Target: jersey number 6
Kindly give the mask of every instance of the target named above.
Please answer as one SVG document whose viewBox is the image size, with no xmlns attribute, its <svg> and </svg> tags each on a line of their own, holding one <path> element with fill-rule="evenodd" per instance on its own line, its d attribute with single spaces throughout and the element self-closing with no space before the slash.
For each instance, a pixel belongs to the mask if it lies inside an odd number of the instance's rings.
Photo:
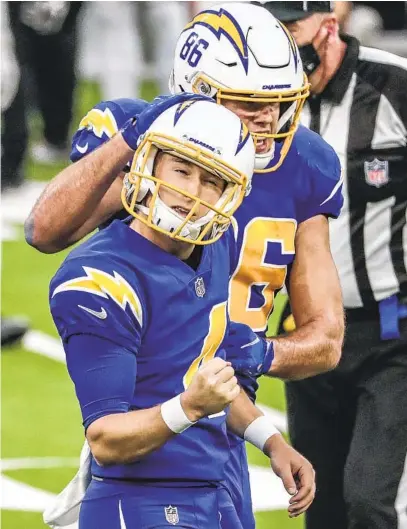
<svg viewBox="0 0 407 529">
<path fill-rule="evenodd" d="M 268 243 L 279 243 L 282 255 L 295 253 L 294 243 L 297 224 L 294 219 L 268 218 L 259 217 L 251 220 L 245 229 L 237 268 L 231 280 L 229 295 L 229 308 L 231 320 L 249 325 L 255 332 L 265 331 L 268 320 L 273 308 L 275 292 L 283 287 L 287 271 L 287 265 L 278 265 L 265 262 L 268 247 Z M 250 307 L 253 286 L 262 288 L 263 305 L 255 308 Z"/>
</svg>

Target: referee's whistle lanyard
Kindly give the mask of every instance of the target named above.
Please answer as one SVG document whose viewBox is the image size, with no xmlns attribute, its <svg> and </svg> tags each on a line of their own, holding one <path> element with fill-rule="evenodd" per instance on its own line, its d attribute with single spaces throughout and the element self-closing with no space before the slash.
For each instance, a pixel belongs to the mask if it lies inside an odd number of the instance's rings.
<svg viewBox="0 0 407 529">
<path fill-rule="evenodd" d="M 407 318 L 407 305 L 402 304 L 400 303 L 396 294 L 395 294 L 377 303 L 379 306 L 380 321 L 381 337 L 382 340 L 388 340 L 399 339 L 400 337 L 399 321 L 402 319 Z"/>
</svg>

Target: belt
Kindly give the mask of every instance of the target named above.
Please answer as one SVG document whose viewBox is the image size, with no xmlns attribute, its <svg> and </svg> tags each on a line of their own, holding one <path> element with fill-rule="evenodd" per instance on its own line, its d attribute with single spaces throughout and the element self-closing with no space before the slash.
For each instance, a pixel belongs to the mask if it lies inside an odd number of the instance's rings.
<svg viewBox="0 0 407 529">
<path fill-rule="evenodd" d="M 397 295 L 395 294 L 371 306 L 364 308 L 358 308 L 346 309 L 346 316 L 349 323 L 360 321 L 380 321 L 380 334 L 382 340 L 388 340 L 399 339 L 400 337 L 399 321 L 402 319 L 407 318 L 407 305 L 400 302 Z"/>
</svg>

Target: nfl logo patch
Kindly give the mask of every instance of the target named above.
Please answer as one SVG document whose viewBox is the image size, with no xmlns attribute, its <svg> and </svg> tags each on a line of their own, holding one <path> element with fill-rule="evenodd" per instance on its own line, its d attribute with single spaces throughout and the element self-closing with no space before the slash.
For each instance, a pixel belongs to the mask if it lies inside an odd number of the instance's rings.
<svg viewBox="0 0 407 529">
<path fill-rule="evenodd" d="M 165 512 L 165 516 L 168 523 L 175 525 L 179 522 L 179 519 L 177 507 L 174 507 L 170 505 L 170 506 L 164 508 Z"/>
<path fill-rule="evenodd" d="M 204 281 L 202 277 L 198 277 L 195 282 L 195 291 L 197 296 L 202 298 L 203 297 L 204 297 L 206 291 L 205 288 Z"/>
<path fill-rule="evenodd" d="M 369 162 L 365 160 L 364 165 L 365 179 L 367 184 L 374 186 L 378 188 L 388 183 L 389 182 L 388 165 L 388 161 L 378 160 L 376 157 L 374 160 Z"/>
</svg>

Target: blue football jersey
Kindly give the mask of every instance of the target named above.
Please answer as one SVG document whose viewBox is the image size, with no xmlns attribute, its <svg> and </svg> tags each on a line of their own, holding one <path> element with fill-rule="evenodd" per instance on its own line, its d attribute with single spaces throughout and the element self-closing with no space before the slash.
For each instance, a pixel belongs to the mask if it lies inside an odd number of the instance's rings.
<svg viewBox="0 0 407 529">
<path fill-rule="evenodd" d="M 284 285 L 288 279 L 287 275 L 295 256 L 295 237 L 298 225 L 305 220 L 320 214 L 332 217 L 338 217 L 343 203 L 341 171 L 340 162 L 334 150 L 317 134 L 300 125 L 295 135 L 292 145 L 282 166 L 275 172 L 254 174 L 251 191 L 235 214 L 237 224 L 238 264 L 230 284 L 229 308 L 231 320 L 246 324 L 262 336 L 266 333 L 268 319 L 273 309 L 275 295 Z M 280 145 L 276 143 L 276 150 L 280 150 Z"/>
<path fill-rule="evenodd" d="M 228 328 L 228 283 L 235 240 L 229 229 L 216 243 L 203 247 L 200 263 L 196 271 L 179 259 L 161 249 L 131 229 L 126 222 L 115 220 L 109 227 L 100 231 L 70 253 L 52 280 L 50 287 L 50 305 L 52 315 L 67 354 L 67 363 L 80 402 L 85 428 L 100 416 L 152 407 L 183 392 L 200 366 L 216 355 L 224 355 L 221 345 Z M 226 430 L 226 416 L 223 412 L 217 416 L 203 419 L 183 433 L 173 437 L 164 446 L 132 464 L 100 467 L 93 459 L 92 474 L 101 477 L 136 479 L 195 480 L 215 481 L 223 478 L 225 463 L 229 455 L 229 445 Z M 69 346 L 81 335 L 104 340 L 109 344 L 107 353 L 91 347 L 79 357 Z M 118 365 L 127 365 L 125 371 L 118 372 Z M 114 390 L 108 389 L 118 380 Z"/>
</svg>

